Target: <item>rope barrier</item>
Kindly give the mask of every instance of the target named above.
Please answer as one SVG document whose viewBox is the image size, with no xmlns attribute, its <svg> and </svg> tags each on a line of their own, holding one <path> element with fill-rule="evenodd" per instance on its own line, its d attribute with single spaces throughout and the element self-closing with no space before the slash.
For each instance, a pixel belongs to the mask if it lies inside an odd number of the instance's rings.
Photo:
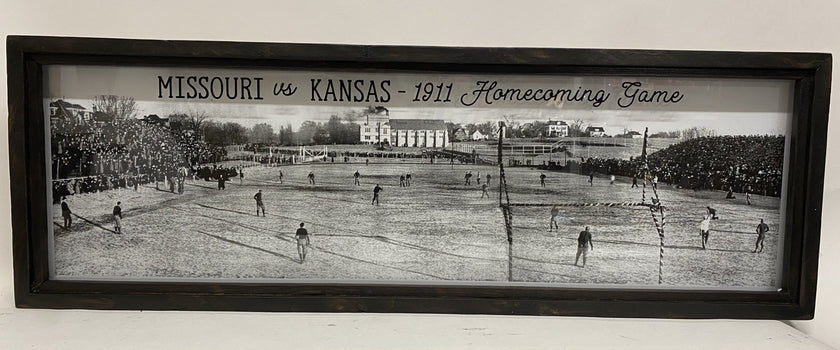
<svg viewBox="0 0 840 350">
<path fill-rule="evenodd" d="M 533 207 L 550 207 L 554 206 L 563 207 L 636 207 L 642 206 L 649 207 L 665 208 L 662 206 L 640 202 L 595 202 L 593 203 L 509 203 L 508 206 Z"/>
</svg>

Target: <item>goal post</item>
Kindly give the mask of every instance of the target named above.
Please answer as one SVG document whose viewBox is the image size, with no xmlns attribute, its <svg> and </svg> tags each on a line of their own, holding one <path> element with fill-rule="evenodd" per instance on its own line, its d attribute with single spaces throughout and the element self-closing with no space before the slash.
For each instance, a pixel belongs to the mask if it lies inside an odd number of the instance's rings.
<svg viewBox="0 0 840 350">
<path fill-rule="evenodd" d="M 505 123 L 500 120 L 497 153 L 499 172 L 499 206 L 503 215 L 508 245 L 508 279 L 513 280 L 513 241 L 512 208 L 517 207 L 579 207 L 583 208 L 608 207 L 646 207 L 650 213 L 652 221 L 656 229 L 659 238 L 658 277 L 658 283 L 663 284 L 664 255 L 665 251 L 665 207 L 660 200 L 654 179 L 649 166 L 647 154 L 648 136 L 648 128 L 645 128 L 644 138 L 642 148 L 642 168 L 636 171 L 642 175 L 642 185 L 641 202 L 576 202 L 554 203 L 511 203 L 506 180 L 503 150 Z M 647 194 L 649 186 L 651 190 L 649 201 Z"/>
</svg>

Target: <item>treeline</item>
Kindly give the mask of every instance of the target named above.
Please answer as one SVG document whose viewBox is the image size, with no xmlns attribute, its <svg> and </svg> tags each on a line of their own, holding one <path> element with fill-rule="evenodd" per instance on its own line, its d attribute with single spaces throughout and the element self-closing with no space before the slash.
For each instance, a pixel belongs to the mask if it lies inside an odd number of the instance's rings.
<svg viewBox="0 0 840 350">
<path fill-rule="evenodd" d="M 178 113 L 168 115 L 170 130 L 175 134 L 189 133 L 202 136 L 207 144 L 219 146 L 250 143 L 257 144 L 292 145 L 305 144 L 349 144 L 358 143 L 360 138 L 359 125 L 347 120 L 353 118 L 346 118 L 344 120 L 335 114 L 325 123 L 306 121 L 301 125 L 298 131 L 293 131 L 290 122 L 276 130 L 273 126 L 267 123 L 259 123 L 248 129 L 237 122 L 220 122 L 211 120 L 203 113 L 194 114 Z"/>
<path fill-rule="evenodd" d="M 704 137 L 712 137 L 718 135 L 714 130 L 704 127 L 692 127 L 686 129 L 663 132 L 652 133 L 650 136 L 652 138 L 678 138 L 684 140 L 689 140 Z"/>
</svg>

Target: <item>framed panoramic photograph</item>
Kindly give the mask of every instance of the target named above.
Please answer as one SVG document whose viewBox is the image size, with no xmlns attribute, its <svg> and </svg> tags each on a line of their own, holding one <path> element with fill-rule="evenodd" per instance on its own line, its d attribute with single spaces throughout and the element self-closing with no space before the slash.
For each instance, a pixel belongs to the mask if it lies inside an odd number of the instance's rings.
<svg viewBox="0 0 840 350">
<path fill-rule="evenodd" d="M 633 317 L 808 319 L 814 314 L 831 64 L 830 54 L 502 48 L 409 47 L 134 40 L 12 36 L 7 39 L 11 176 L 16 300 L 19 307 L 34 308 L 465 313 Z"/>
</svg>

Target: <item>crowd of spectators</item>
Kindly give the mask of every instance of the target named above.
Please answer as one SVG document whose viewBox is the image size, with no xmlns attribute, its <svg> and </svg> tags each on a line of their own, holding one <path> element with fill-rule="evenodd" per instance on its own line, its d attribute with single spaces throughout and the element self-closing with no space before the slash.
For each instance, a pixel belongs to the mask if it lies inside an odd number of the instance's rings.
<svg viewBox="0 0 840 350">
<path fill-rule="evenodd" d="M 218 154 L 191 133 L 174 133 L 162 125 L 147 123 L 141 120 L 130 119 L 101 122 L 76 118 L 56 118 L 51 121 L 51 148 L 53 156 L 53 197 L 55 201 L 61 197 L 74 194 L 101 191 L 117 188 L 135 187 L 136 185 L 161 181 L 168 183 L 170 179 L 177 178 L 187 164 L 207 161 Z"/>
<path fill-rule="evenodd" d="M 216 181 L 220 179 L 224 181 L 232 178 L 236 178 L 239 174 L 239 170 L 234 167 L 226 167 L 215 165 L 211 166 L 203 166 L 193 171 L 197 178 L 203 179 L 207 181 Z"/>
<path fill-rule="evenodd" d="M 657 177 L 660 182 L 680 187 L 698 190 L 703 189 L 730 190 L 743 193 L 747 192 L 780 197 L 781 192 L 784 155 L 784 136 L 715 136 L 697 138 L 669 146 L 648 156 L 648 164 L 651 174 Z M 627 176 L 641 176 L 642 161 L 638 157 L 630 160 L 595 158 L 586 159 L 582 166 L 582 171 Z"/>
<path fill-rule="evenodd" d="M 419 149 L 415 152 L 394 152 L 393 149 L 389 151 L 372 150 L 366 151 L 353 150 L 355 151 L 328 151 L 322 160 L 333 162 L 349 162 L 351 158 L 381 158 L 404 159 L 421 159 L 440 158 L 446 153 L 445 159 L 454 154 L 456 158 L 464 158 L 463 162 L 467 162 L 467 158 L 472 156 L 463 152 L 459 152 L 446 150 L 425 150 Z M 240 154 L 227 157 L 228 160 L 242 160 L 253 161 L 265 164 L 295 164 L 295 159 L 301 152 L 296 149 L 282 148 L 256 144 L 246 144 L 243 149 L 252 153 L 248 154 Z"/>
</svg>

